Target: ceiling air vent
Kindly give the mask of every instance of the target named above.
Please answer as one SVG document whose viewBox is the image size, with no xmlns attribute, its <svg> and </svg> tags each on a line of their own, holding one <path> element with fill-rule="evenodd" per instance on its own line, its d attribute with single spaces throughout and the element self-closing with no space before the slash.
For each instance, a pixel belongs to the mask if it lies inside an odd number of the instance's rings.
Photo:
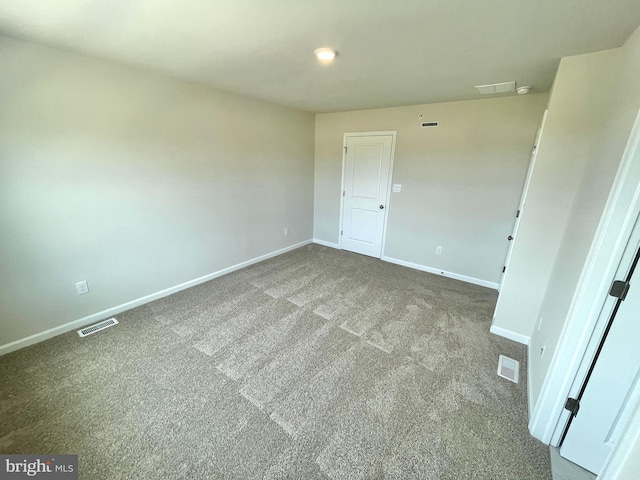
<svg viewBox="0 0 640 480">
<path fill-rule="evenodd" d="M 499 83 L 486 85 L 474 86 L 478 90 L 480 94 L 497 94 L 511 92 L 515 92 L 515 80 L 510 82 Z"/>
<path fill-rule="evenodd" d="M 84 337 L 92 334 L 115 325 L 119 323 L 114 317 L 109 319 L 105 320 L 77 331 L 80 337 Z"/>
<path fill-rule="evenodd" d="M 439 126 L 439 122 L 422 122 L 421 125 L 422 128 L 434 127 L 438 127 Z"/>
</svg>

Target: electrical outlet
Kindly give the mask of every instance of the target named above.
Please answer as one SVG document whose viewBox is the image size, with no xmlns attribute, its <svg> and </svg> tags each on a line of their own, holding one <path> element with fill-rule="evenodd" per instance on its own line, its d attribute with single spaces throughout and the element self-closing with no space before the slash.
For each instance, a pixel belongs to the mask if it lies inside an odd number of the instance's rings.
<svg viewBox="0 0 640 480">
<path fill-rule="evenodd" d="M 436 249 L 436 254 L 438 255 L 442 254 L 442 248 L 441 246 L 437 246 Z"/>
<path fill-rule="evenodd" d="M 287 227 L 285 227 L 284 230 L 284 235 L 287 236 L 289 232 L 289 228 Z"/>
<path fill-rule="evenodd" d="M 89 290 L 88 286 L 87 281 L 80 281 L 75 284 L 77 291 L 78 295 L 81 295 L 89 293 Z"/>
</svg>

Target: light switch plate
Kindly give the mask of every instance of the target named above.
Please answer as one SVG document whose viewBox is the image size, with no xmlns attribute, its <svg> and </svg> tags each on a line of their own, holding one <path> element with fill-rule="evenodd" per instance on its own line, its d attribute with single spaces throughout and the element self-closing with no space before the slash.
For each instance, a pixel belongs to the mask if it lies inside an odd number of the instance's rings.
<svg viewBox="0 0 640 480">
<path fill-rule="evenodd" d="M 396 193 L 400 193 L 402 188 L 401 184 L 394 184 L 393 187 L 393 192 Z"/>
</svg>

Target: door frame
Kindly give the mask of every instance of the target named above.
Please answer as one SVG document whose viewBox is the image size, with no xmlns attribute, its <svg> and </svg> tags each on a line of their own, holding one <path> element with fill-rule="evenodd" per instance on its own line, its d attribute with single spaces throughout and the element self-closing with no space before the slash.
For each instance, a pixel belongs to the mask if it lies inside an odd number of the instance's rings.
<svg viewBox="0 0 640 480">
<path fill-rule="evenodd" d="M 342 175 L 340 195 L 340 218 L 338 234 L 339 242 L 338 241 L 339 249 L 343 250 L 343 238 L 342 234 L 343 229 L 344 205 L 344 200 L 346 165 L 346 156 L 347 138 L 352 137 L 377 136 L 392 136 L 391 151 L 391 155 L 389 167 L 387 191 L 385 197 L 385 210 L 383 214 L 383 226 L 381 256 L 378 258 L 383 258 L 385 253 L 387 230 L 387 225 L 389 210 L 391 193 L 393 181 L 393 176 L 397 131 L 375 131 L 373 132 L 352 132 L 344 133 L 343 137 L 342 160 Z"/>
<path fill-rule="evenodd" d="M 529 423 L 529 429 L 532 435 L 545 443 L 556 446 L 559 442 L 568 414 L 564 407 L 565 400 L 574 393 L 571 388 L 580 380 L 582 359 L 593 355 L 595 347 L 589 343 L 592 336 L 600 337 L 606 325 L 606 315 L 600 315 L 608 303 L 608 291 L 622 260 L 623 254 L 640 213 L 640 110 L 637 115 L 606 205 L 580 276 L 558 344 Z M 619 462 L 630 452 L 630 442 L 622 441 L 614 446 L 601 474 L 605 478 L 620 466 Z M 628 424 L 620 439 L 626 438 L 630 432 Z M 629 406 L 632 410 L 640 406 L 638 401 L 635 406 Z M 618 461 L 610 461 L 613 457 Z"/>
<path fill-rule="evenodd" d="M 603 321 L 606 329 L 611 329 L 608 333 L 608 337 L 598 335 L 591 338 L 587 352 L 579 367 L 575 382 L 570 391 L 571 397 L 580 400 L 580 405 L 594 398 L 593 393 L 601 391 L 600 387 L 594 391 L 589 389 L 590 368 L 597 368 L 592 372 L 596 376 L 601 375 L 596 366 L 600 359 L 611 353 L 611 348 L 607 346 L 610 337 L 620 335 L 616 330 L 617 317 L 621 315 L 629 315 L 629 306 L 616 297 L 607 296 L 601 314 L 607 316 L 603 319 L 599 319 L 598 323 Z M 615 275 L 615 280 L 624 280 L 628 278 L 634 287 L 627 297 L 640 294 L 638 282 L 640 269 L 633 270 L 632 266 L 640 253 L 640 216 L 632 229 L 630 240 L 625 247 L 622 260 Z M 622 436 L 621 434 L 629 418 L 633 406 L 640 402 L 640 382 L 632 383 L 626 392 L 625 399 L 617 413 L 615 428 L 609 431 L 609 435 L 613 436 L 613 443 L 610 447 L 609 454 Z M 572 419 L 569 415 L 564 425 L 558 425 L 557 430 L 561 435 L 559 445 L 560 455 L 583 467 L 581 463 L 570 458 L 575 455 L 576 447 L 573 447 L 573 455 L 565 456 L 563 447 L 572 441 L 571 437 L 565 435 L 569 433 L 574 424 L 581 421 L 582 407 L 578 415 Z M 599 356 L 591 353 L 602 345 L 603 349 Z M 599 471 L 603 471 L 604 461 L 599 467 Z M 579 392 L 583 393 L 582 399 Z M 588 420 L 585 425 L 590 425 Z M 576 442 L 575 435 L 572 439 Z M 619 309 L 615 310 L 617 304 Z"/>
</svg>

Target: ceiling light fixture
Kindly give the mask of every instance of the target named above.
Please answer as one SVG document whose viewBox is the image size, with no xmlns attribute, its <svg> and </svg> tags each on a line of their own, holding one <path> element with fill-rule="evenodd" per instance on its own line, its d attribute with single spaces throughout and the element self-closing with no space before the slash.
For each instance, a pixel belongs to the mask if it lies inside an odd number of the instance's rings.
<svg viewBox="0 0 640 480">
<path fill-rule="evenodd" d="M 320 62 L 324 63 L 328 63 L 334 60 L 334 59 L 339 53 L 334 49 L 326 47 L 322 47 L 324 48 L 319 48 L 314 51 L 314 53 Z"/>
<path fill-rule="evenodd" d="M 516 90 L 517 94 L 521 95 L 529 93 L 529 92 L 532 88 L 532 86 L 521 86 L 523 87 L 518 87 Z"/>
</svg>

